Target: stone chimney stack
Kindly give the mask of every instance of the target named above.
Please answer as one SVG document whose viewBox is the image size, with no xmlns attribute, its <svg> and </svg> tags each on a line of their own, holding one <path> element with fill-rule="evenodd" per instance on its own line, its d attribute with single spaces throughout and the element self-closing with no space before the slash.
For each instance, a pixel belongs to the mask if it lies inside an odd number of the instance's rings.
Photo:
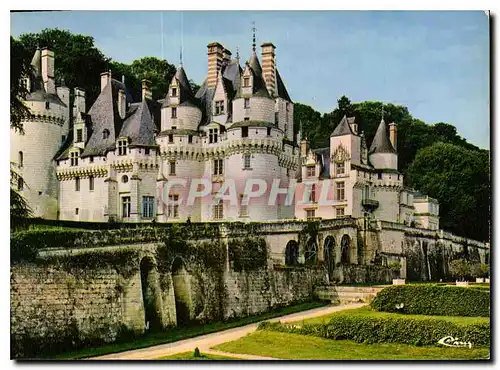
<svg viewBox="0 0 500 370">
<path fill-rule="evenodd" d="M 301 156 L 307 156 L 307 154 L 309 150 L 309 142 L 307 138 L 305 138 L 300 142 L 301 148 Z"/>
<path fill-rule="evenodd" d="M 101 93 L 107 85 L 111 80 L 111 71 L 109 71 L 101 73 Z"/>
<path fill-rule="evenodd" d="M 81 112 L 85 113 L 86 109 L 85 104 L 85 91 L 82 89 L 77 87 L 74 91 L 75 95 L 74 101 L 73 116 L 77 117 L 78 113 Z"/>
<path fill-rule="evenodd" d="M 272 97 L 277 96 L 277 91 L 276 68 L 276 56 L 275 52 L 276 48 L 272 43 L 266 42 L 261 45 L 262 51 L 262 71 L 263 75 L 268 91 Z"/>
<path fill-rule="evenodd" d="M 223 64 L 228 64 L 230 63 L 232 54 L 231 51 L 225 48 L 224 47 L 223 54 Z"/>
<path fill-rule="evenodd" d="M 389 124 L 389 131 L 390 141 L 394 149 L 397 151 L 397 125 L 393 122 Z"/>
<path fill-rule="evenodd" d="M 217 42 L 213 42 L 207 45 L 208 51 L 208 67 L 207 88 L 215 88 L 217 83 L 217 75 L 221 68 L 223 61 L 225 48 L 221 44 Z"/>
<path fill-rule="evenodd" d="M 123 89 L 119 89 L 118 94 L 118 111 L 121 118 L 123 119 L 125 118 L 126 110 L 126 95 L 124 90 Z"/>
<path fill-rule="evenodd" d="M 41 60 L 42 78 L 44 86 L 46 93 L 51 94 L 56 94 L 55 82 L 54 75 L 54 52 L 50 51 L 48 48 L 44 48 L 41 53 Z"/>
<path fill-rule="evenodd" d="M 147 80 L 148 79 L 144 79 L 141 81 L 142 85 L 142 100 L 148 99 L 151 100 L 152 98 L 151 81 Z"/>
</svg>

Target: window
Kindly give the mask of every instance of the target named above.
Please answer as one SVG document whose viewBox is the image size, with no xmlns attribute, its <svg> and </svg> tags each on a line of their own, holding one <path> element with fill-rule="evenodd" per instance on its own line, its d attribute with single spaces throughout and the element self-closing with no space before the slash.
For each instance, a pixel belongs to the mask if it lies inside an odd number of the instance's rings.
<svg viewBox="0 0 500 370">
<path fill-rule="evenodd" d="M 311 189 L 309 196 L 309 200 L 310 202 L 314 202 L 316 197 L 316 185 L 314 184 L 312 184 Z"/>
<path fill-rule="evenodd" d="M 217 143 L 218 141 L 218 129 L 209 129 L 209 143 Z"/>
<path fill-rule="evenodd" d="M 127 175 L 123 175 L 122 178 L 122 183 L 128 183 L 128 179 L 129 180 Z"/>
<path fill-rule="evenodd" d="M 143 200 L 142 215 L 145 218 L 150 218 L 154 217 L 154 211 L 153 213 L 154 207 L 154 197 L 152 196 L 143 196 Z"/>
<path fill-rule="evenodd" d="M 248 131 L 249 133 L 248 127 L 242 127 L 241 130 L 241 134 L 242 138 L 244 138 L 248 137 Z"/>
<path fill-rule="evenodd" d="M 336 209 L 336 217 L 343 217 L 345 214 L 345 208 L 343 207 L 339 207 L 337 208 Z"/>
<path fill-rule="evenodd" d="M 168 137 L 168 139 L 169 143 L 173 143 L 174 142 L 173 138 L 173 134 L 169 134 Z"/>
<path fill-rule="evenodd" d="M 337 175 L 341 175 L 345 174 L 345 162 L 339 162 L 341 163 L 336 163 L 336 173 Z"/>
<path fill-rule="evenodd" d="M 345 183 L 343 182 L 337 182 L 336 184 L 337 188 L 336 190 L 337 200 L 345 200 Z"/>
<path fill-rule="evenodd" d="M 223 203 L 222 199 L 217 199 L 213 207 L 213 219 L 218 220 L 223 219 Z"/>
<path fill-rule="evenodd" d="M 83 142 L 83 130 L 81 129 L 77 129 L 77 138 L 76 142 Z"/>
<path fill-rule="evenodd" d="M 277 126 L 279 122 L 279 112 L 275 112 L 275 125 Z"/>
<path fill-rule="evenodd" d="M 50 109 L 50 103 L 51 102 L 47 101 L 45 103 L 45 109 Z"/>
<path fill-rule="evenodd" d="M 18 163 L 19 167 L 23 167 L 24 160 L 24 156 L 22 151 L 19 151 L 18 156 Z"/>
<path fill-rule="evenodd" d="M 78 215 L 79 213 L 79 208 L 75 208 L 75 215 Z"/>
<path fill-rule="evenodd" d="M 245 154 L 244 157 L 244 168 L 247 169 L 251 168 L 251 155 L 249 154 Z"/>
<path fill-rule="evenodd" d="M 244 101 L 244 108 L 249 108 L 250 106 L 250 100 L 249 98 L 245 98 Z"/>
<path fill-rule="evenodd" d="M 315 166 L 308 166 L 307 169 L 307 176 L 310 177 L 314 177 L 315 175 Z"/>
<path fill-rule="evenodd" d="M 240 207 L 240 217 L 244 217 L 248 216 L 248 201 L 246 197 L 243 194 L 239 197 L 241 198 Z"/>
<path fill-rule="evenodd" d="M 369 187 L 370 186 L 366 185 L 364 187 L 363 195 L 363 199 L 370 199 L 370 196 Z"/>
<path fill-rule="evenodd" d="M 245 117 L 244 120 L 244 121 L 248 121 L 251 119 L 249 117 Z"/>
<path fill-rule="evenodd" d="M 171 112 L 171 118 L 176 119 L 177 117 L 177 109 L 176 107 L 172 107 Z"/>
<path fill-rule="evenodd" d="M 378 179 L 382 179 L 382 173 L 378 173 Z"/>
<path fill-rule="evenodd" d="M 271 129 L 269 126 L 267 129 L 267 136 L 271 136 Z"/>
<path fill-rule="evenodd" d="M 309 220 L 315 218 L 315 211 L 314 209 L 312 210 L 306 210 L 306 218 Z"/>
<path fill-rule="evenodd" d="M 150 148 L 145 148 L 145 155 L 150 155 Z"/>
<path fill-rule="evenodd" d="M 179 216 L 179 205 L 177 204 L 179 199 L 179 195 L 169 195 L 168 210 L 168 217 L 171 218 L 178 218 Z"/>
<path fill-rule="evenodd" d="M 244 80 L 243 88 L 244 87 L 250 87 L 250 79 L 249 77 L 245 77 Z"/>
<path fill-rule="evenodd" d="M 104 131 L 103 129 L 102 136 L 103 139 L 107 139 L 108 138 L 110 133 L 109 134 L 109 130 L 105 129 Z"/>
<path fill-rule="evenodd" d="M 192 143 L 193 136 L 192 135 L 188 135 L 188 143 Z"/>
<path fill-rule="evenodd" d="M 172 130 L 176 130 L 178 128 L 176 126 L 172 126 Z"/>
<path fill-rule="evenodd" d="M 77 152 L 71 152 L 70 155 L 71 166 L 78 166 L 78 159 L 79 153 Z"/>
<path fill-rule="evenodd" d="M 118 154 L 119 156 L 123 156 L 127 154 L 127 140 L 119 140 L 118 143 Z"/>
<path fill-rule="evenodd" d="M 214 164 L 213 169 L 213 174 L 216 175 L 222 175 L 223 173 L 223 160 L 221 159 L 215 159 L 213 163 Z"/>
<path fill-rule="evenodd" d="M 95 177 L 91 176 L 89 178 L 89 190 L 92 191 L 94 190 L 94 178 Z"/>
<path fill-rule="evenodd" d="M 24 183 L 23 179 L 19 177 L 17 180 L 17 188 L 20 192 L 21 191 L 24 189 Z"/>
<path fill-rule="evenodd" d="M 89 157 L 89 162 L 92 163 L 94 162 L 94 157 L 92 156 Z"/>
<path fill-rule="evenodd" d="M 131 211 L 131 200 L 130 196 L 123 196 L 122 199 L 122 216 L 123 218 L 127 218 L 130 217 Z"/>
<path fill-rule="evenodd" d="M 172 89 L 172 93 L 171 96 L 173 97 L 177 97 L 177 88 L 173 87 Z"/>
<path fill-rule="evenodd" d="M 224 113 L 224 102 L 223 100 L 221 101 L 216 101 L 215 104 L 215 115 L 225 114 Z"/>
<path fill-rule="evenodd" d="M 175 175 L 176 173 L 176 162 L 174 161 L 170 161 L 170 165 L 169 172 L 170 175 Z"/>
<path fill-rule="evenodd" d="M 81 178 L 77 177 L 75 179 L 75 191 L 80 191 L 80 179 Z"/>
</svg>

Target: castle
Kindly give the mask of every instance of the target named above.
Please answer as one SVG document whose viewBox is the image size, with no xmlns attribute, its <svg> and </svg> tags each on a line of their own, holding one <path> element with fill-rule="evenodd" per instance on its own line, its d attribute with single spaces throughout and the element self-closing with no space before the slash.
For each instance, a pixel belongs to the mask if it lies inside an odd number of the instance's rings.
<svg viewBox="0 0 500 370">
<path fill-rule="evenodd" d="M 298 142 L 294 137 L 293 104 L 276 65 L 276 47 L 271 43 L 261 44 L 261 65 L 254 42 L 250 59 L 241 68 L 239 57 L 233 59 L 231 52 L 218 42 L 208 44 L 208 75 L 200 89 L 194 95 L 181 62 L 163 99 L 153 101 L 150 81 L 142 80 L 142 102 L 132 102 L 124 81 L 114 79 L 110 71 L 101 73 L 101 93 L 88 111 L 86 107 L 85 92 L 77 87 L 74 91 L 74 105 L 69 107 L 69 88 L 62 86 L 56 88 L 54 77 L 54 53 L 47 49 L 37 49 L 31 63 L 35 72 L 24 80 L 30 93 L 25 102 L 32 114 L 23 121 L 25 136 L 11 131 L 11 161 L 16 162 L 23 179 L 17 186 L 32 208 L 36 217 L 79 221 L 170 222 L 185 221 L 188 217 L 193 221 L 264 221 L 286 219 L 336 218 L 348 216 L 402 223 L 435 230 L 439 229 L 438 202 L 403 186 L 403 177 L 397 170 L 396 138 L 398 126 L 381 121 L 369 150 L 363 134 L 359 132 L 354 118 L 344 117 L 331 136 L 329 148 L 311 149 L 306 139 Z M 276 204 L 268 205 L 268 190 L 247 200 L 248 184 L 257 179 L 279 186 Z M 230 202 L 223 196 L 227 180 L 233 180 L 231 190 L 236 193 L 236 202 Z M 294 188 L 295 201 L 289 202 L 283 189 Z M 205 196 L 189 198 L 204 191 Z M 74 125 L 69 127 L 71 113 Z"/>
</svg>

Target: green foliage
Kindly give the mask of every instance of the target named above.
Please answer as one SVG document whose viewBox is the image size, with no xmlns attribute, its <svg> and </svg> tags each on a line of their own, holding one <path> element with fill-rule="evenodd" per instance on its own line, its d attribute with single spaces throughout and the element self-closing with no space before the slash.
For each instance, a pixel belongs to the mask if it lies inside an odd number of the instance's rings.
<svg viewBox="0 0 500 370">
<path fill-rule="evenodd" d="M 200 357 L 200 352 L 198 347 L 196 347 L 194 351 L 194 357 Z"/>
<path fill-rule="evenodd" d="M 24 133 L 21 120 L 24 117 L 29 114 L 29 110 L 21 100 L 26 98 L 27 90 L 25 86 L 21 82 L 21 78 L 27 75 L 32 70 L 29 61 L 29 54 L 28 52 L 22 43 L 16 40 L 11 35 L 10 40 L 10 51 L 11 55 L 10 64 L 10 126 L 19 133 Z"/>
<path fill-rule="evenodd" d="M 402 286 L 393 286 L 386 288 L 379 292 L 371 303 L 371 307 L 378 311 L 391 312 L 396 312 L 409 314 L 432 315 L 486 317 L 490 317 L 490 295 L 489 291 L 451 286 L 442 286 L 404 285 Z"/>
<path fill-rule="evenodd" d="M 450 262 L 450 271 L 453 277 L 458 278 L 456 279 L 464 280 L 467 276 L 471 275 L 471 266 L 470 262 L 465 259 L 457 259 Z"/>
<path fill-rule="evenodd" d="M 471 272 L 472 276 L 476 278 L 487 277 L 489 272 L 489 267 L 488 265 L 484 263 L 476 262 L 471 265 Z"/>
<path fill-rule="evenodd" d="M 470 341 L 473 346 L 488 346 L 490 342 L 490 323 L 463 325 L 444 320 L 435 319 L 395 318 L 377 318 L 362 316 L 339 315 L 334 317 L 327 323 L 298 326 L 294 325 L 286 325 L 279 323 L 270 323 L 259 326 L 259 330 L 268 330 L 314 336 L 327 339 L 340 340 L 353 340 L 359 343 L 371 344 L 376 343 L 402 343 L 420 346 L 431 345 L 436 345 L 441 338 L 451 335 L 463 341 Z"/>
<path fill-rule="evenodd" d="M 454 233 L 479 240 L 489 240 L 490 202 L 490 160 L 488 151 L 471 150 L 453 144 L 439 143 L 432 146 L 421 149 L 408 169 L 408 182 L 412 186 L 439 200 L 440 204 L 440 226 Z"/>
<path fill-rule="evenodd" d="M 233 269 L 236 271 L 248 271 L 261 269 L 267 267 L 267 258 L 268 254 L 266 240 L 260 237 L 247 237 L 243 239 L 232 239 L 228 241 L 229 257 L 229 261 L 233 263 Z"/>
</svg>

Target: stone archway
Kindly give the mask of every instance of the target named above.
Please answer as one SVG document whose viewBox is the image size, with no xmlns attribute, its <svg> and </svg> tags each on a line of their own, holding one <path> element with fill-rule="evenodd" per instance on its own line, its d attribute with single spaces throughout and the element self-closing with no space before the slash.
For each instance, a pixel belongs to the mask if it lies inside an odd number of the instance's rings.
<svg viewBox="0 0 500 370">
<path fill-rule="evenodd" d="M 146 330 L 158 330 L 162 328 L 161 317 L 161 302 L 158 287 L 158 278 L 153 257 L 144 257 L 140 263 L 141 286 L 144 311 L 144 318 Z"/>
<path fill-rule="evenodd" d="M 189 276 L 182 258 L 177 257 L 172 264 L 172 279 L 174 292 L 176 312 L 177 326 L 186 326 L 190 321 L 191 296 L 190 291 Z"/>
<path fill-rule="evenodd" d="M 296 240 L 291 240 L 287 243 L 285 251 L 285 264 L 288 265 L 297 265 L 298 263 L 299 251 L 299 246 Z"/>
<path fill-rule="evenodd" d="M 351 248 L 350 247 L 351 241 L 349 235 L 345 234 L 342 236 L 341 243 L 341 263 L 344 264 L 350 264 L 350 252 Z"/>
<path fill-rule="evenodd" d="M 304 257 L 305 261 L 305 264 L 310 264 L 308 265 L 315 264 L 317 261 L 317 257 L 318 247 L 316 242 L 312 237 L 307 243 L 306 245 Z"/>
<path fill-rule="evenodd" d="M 333 272 L 335 265 L 335 239 L 331 236 L 329 236 L 325 239 L 323 251 L 324 257 L 324 261 L 328 274 L 328 279 L 331 283 L 333 276 Z"/>
</svg>

